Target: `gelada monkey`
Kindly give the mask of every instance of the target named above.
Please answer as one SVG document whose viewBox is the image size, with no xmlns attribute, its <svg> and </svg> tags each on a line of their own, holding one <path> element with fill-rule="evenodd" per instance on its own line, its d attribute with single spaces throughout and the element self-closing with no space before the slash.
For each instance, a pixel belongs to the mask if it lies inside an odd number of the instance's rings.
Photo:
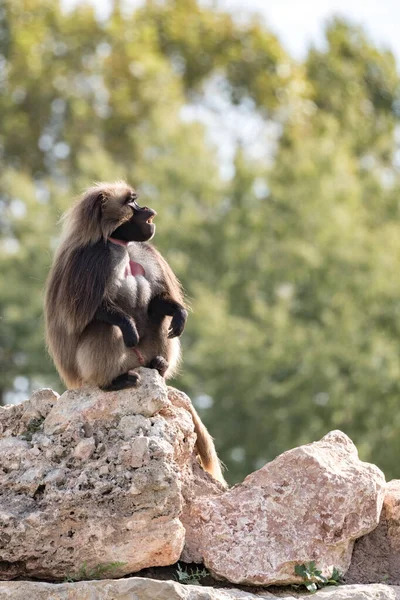
<svg viewBox="0 0 400 600">
<path fill-rule="evenodd" d="M 157 369 L 164 378 L 171 377 L 178 365 L 180 354 L 179 338 L 185 326 L 187 315 L 182 289 L 179 282 L 166 261 L 149 242 L 155 234 L 154 210 L 138 205 L 138 194 L 124 182 L 98 184 L 88 189 L 64 216 L 63 235 L 48 278 L 45 301 L 46 336 L 48 348 L 58 371 L 69 389 L 88 384 L 96 385 L 106 391 L 119 390 L 135 386 L 140 378 L 134 369 L 142 366 Z M 190 402 L 190 409 L 198 438 L 197 447 L 204 468 L 220 481 L 224 481 L 212 439 Z"/>
</svg>

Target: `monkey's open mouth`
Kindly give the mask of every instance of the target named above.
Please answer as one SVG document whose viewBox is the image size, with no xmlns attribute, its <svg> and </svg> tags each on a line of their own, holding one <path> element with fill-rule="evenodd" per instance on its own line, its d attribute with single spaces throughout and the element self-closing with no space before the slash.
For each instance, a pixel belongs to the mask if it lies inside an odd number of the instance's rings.
<svg viewBox="0 0 400 600">
<path fill-rule="evenodd" d="M 153 219 L 154 219 L 154 215 L 153 215 L 147 219 L 146 222 L 146 223 L 150 223 L 148 224 L 152 223 Z"/>
</svg>

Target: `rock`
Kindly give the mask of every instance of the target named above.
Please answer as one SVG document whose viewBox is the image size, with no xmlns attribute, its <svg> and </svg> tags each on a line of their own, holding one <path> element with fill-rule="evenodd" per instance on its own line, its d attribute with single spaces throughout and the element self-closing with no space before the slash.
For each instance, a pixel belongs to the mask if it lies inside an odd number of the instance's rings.
<svg viewBox="0 0 400 600">
<path fill-rule="evenodd" d="M 192 460 L 191 470 L 184 479 L 184 483 L 182 487 L 182 491 L 184 499 L 184 504 L 183 511 L 180 517 L 186 531 L 185 545 L 180 559 L 184 562 L 189 563 L 201 563 L 204 559 L 198 543 L 198 520 L 194 515 L 192 508 L 199 499 L 217 497 L 224 493 L 226 489 L 221 483 L 213 479 L 209 474 L 205 472 L 195 460 Z"/>
<path fill-rule="evenodd" d="M 55 584 L 19 581 L 11 582 L 0 582 L 0 600 L 65 600 L 129 600 L 233 600 L 291 600 L 308 597 L 291 589 L 269 591 L 263 590 L 256 593 L 230 588 L 218 588 L 189 585 L 184 585 L 171 581 L 163 581 L 138 577 L 117 580 L 87 581 L 72 583 Z M 390 587 L 386 585 L 346 585 L 337 587 L 329 587 L 319 591 L 312 596 L 313 600 L 400 600 L 400 587 Z"/>
<path fill-rule="evenodd" d="M 0 435 L 5 438 L 11 435 L 22 434 L 26 437 L 30 437 L 41 424 L 43 420 L 49 413 L 58 400 L 59 395 L 48 387 L 34 392 L 29 401 L 18 405 L 9 405 L 1 408 L 0 413 Z"/>
<path fill-rule="evenodd" d="M 372 583 L 385 582 L 393 584 L 400 584 L 400 480 L 393 480 L 387 484 L 387 489 L 384 501 L 379 524 L 375 530 L 358 540 L 355 545 L 350 568 L 346 576 L 346 581 L 353 583 Z"/>
<path fill-rule="evenodd" d="M 74 457 L 83 460 L 87 460 L 91 457 L 94 452 L 96 448 L 96 443 L 94 437 L 88 437 L 90 438 L 85 438 L 80 441 L 75 448 L 73 453 Z"/>
<path fill-rule="evenodd" d="M 169 400 L 165 383 L 155 370 L 142 369 L 140 387 L 111 394 L 92 388 L 66 392 L 60 399 L 51 391 L 41 391 L 21 405 L 0 409 L 2 432 L 0 436 L 0 579 L 28 576 L 39 579 L 58 580 L 81 573 L 101 572 L 102 577 L 116 577 L 135 572 L 145 567 L 172 564 L 178 560 L 184 543 L 185 530 L 179 518 L 182 511 L 182 477 L 189 472 L 195 439 L 191 417 L 183 408 L 174 407 Z"/>
<path fill-rule="evenodd" d="M 354 540 L 377 526 L 383 501 L 385 480 L 378 468 L 360 461 L 352 441 L 340 432 L 331 432 L 319 442 L 286 452 L 229 491 L 203 471 L 194 455 L 195 437 L 188 398 L 180 392 L 168 387 L 156 371 L 142 368 L 139 388 L 108 393 L 89 387 L 67 392 L 60 398 L 50 390 L 40 390 L 22 405 L 0 408 L 0 579 L 28 577 L 46 580 L 116 578 L 150 567 L 174 564 L 179 558 L 188 562 L 203 562 L 216 577 L 235 583 L 254 585 L 302 583 L 294 571 L 295 565 L 314 561 L 327 578 L 335 567 L 344 573 L 349 565 Z M 51 598 L 117 597 L 139 588 L 142 598 L 253 598 L 251 592 L 201 588 L 135 578 L 103 586 L 95 582 L 48 587 L 44 584 L 0 584 L 0 594 L 23 589 L 26 597 L 55 592 Z M 400 554 L 399 526 L 400 482 L 393 482 L 385 501 L 385 520 L 374 534 L 384 531 L 392 553 Z M 400 580 L 400 561 L 394 556 L 386 556 L 385 571 L 396 581 Z M 364 537 L 358 548 L 374 539 L 372 535 Z M 274 597 L 261 589 L 257 597 Z"/>
<path fill-rule="evenodd" d="M 203 558 L 205 564 L 217 578 L 224 578 L 233 583 L 260 585 L 299 583 L 300 579 L 294 572 L 295 565 L 314 561 L 324 576 L 330 576 L 334 567 L 345 573 L 349 567 L 354 540 L 375 528 L 378 523 L 384 495 L 385 481 L 383 474 L 377 467 L 360 461 L 355 446 L 345 434 L 334 430 L 320 441 L 288 451 L 247 477 L 243 483 L 217 496 L 193 499 L 189 508 L 191 527 L 186 538 L 191 553 Z"/>
<path fill-rule="evenodd" d="M 192 520 L 191 507 L 193 502 L 200 498 L 218 496 L 226 491 L 226 487 L 212 477 L 206 472 L 202 468 L 193 453 L 182 467 L 186 471 L 183 479 L 182 492 L 184 500 L 183 511 L 180 517 L 186 531 L 186 542 L 180 559 L 184 562 L 189 563 L 198 563 L 202 562 L 202 556 L 199 552 L 197 541 L 196 522 Z M 191 401 L 184 393 L 174 388 L 168 387 L 168 394 L 169 398 L 175 407 L 179 407 L 183 408 L 190 413 L 190 408 L 187 404 Z"/>
<path fill-rule="evenodd" d="M 141 415 L 145 417 L 151 417 L 170 404 L 165 383 L 161 377 L 157 379 L 146 374 L 140 384 L 133 393 L 131 389 L 115 392 L 102 392 L 96 387 L 85 387 L 78 390 L 70 390 L 63 394 L 47 417 L 44 424 L 44 433 L 48 435 L 59 433 L 74 426 L 79 426 L 80 420 L 83 416 L 87 428 L 96 423 L 106 423 L 117 417 L 121 418 L 126 415 Z"/>
</svg>

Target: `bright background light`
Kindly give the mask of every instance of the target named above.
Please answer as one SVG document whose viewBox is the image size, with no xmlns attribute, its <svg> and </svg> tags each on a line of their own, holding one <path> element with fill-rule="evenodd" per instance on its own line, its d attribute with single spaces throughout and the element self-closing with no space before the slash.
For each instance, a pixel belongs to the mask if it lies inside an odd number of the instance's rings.
<svg viewBox="0 0 400 600">
<path fill-rule="evenodd" d="M 308 47 L 312 43 L 320 44 L 325 22 L 334 15 L 341 15 L 364 27 L 374 42 L 380 46 L 391 49 L 400 59 L 400 37 L 399 33 L 400 13 L 400 2 L 396 0 L 333 0 L 280 0 L 272 2 L 267 0 L 221 0 L 215 4 L 224 10 L 228 9 L 245 16 L 252 12 L 262 14 L 265 20 L 279 37 L 282 43 L 293 56 L 300 59 L 304 57 Z M 97 14 L 102 18 L 106 18 L 109 13 L 111 4 L 109 0 L 95 0 Z M 142 4 L 137 0 L 129 0 L 124 2 L 124 6 L 128 9 Z M 67 8 L 78 4 L 80 0 L 63 0 L 63 4 Z"/>
</svg>

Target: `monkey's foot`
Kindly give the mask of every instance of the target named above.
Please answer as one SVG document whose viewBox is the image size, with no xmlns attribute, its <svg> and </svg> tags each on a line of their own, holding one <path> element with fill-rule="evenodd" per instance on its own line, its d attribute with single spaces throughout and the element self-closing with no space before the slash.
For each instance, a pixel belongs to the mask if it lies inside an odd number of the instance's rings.
<svg viewBox="0 0 400 600">
<path fill-rule="evenodd" d="M 156 356 L 155 358 L 151 360 L 147 368 L 156 369 L 162 377 L 164 376 L 169 366 L 168 362 L 164 357 L 160 356 Z"/>
<path fill-rule="evenodd" d="M 101 388 L 104 391 L 116 391 L 134 387 L 136 387 L 140 379 L 139 375 L 134 371 L 131 370 L 119 376 L 112 380 L 110 384 Z"/>
</svg>

